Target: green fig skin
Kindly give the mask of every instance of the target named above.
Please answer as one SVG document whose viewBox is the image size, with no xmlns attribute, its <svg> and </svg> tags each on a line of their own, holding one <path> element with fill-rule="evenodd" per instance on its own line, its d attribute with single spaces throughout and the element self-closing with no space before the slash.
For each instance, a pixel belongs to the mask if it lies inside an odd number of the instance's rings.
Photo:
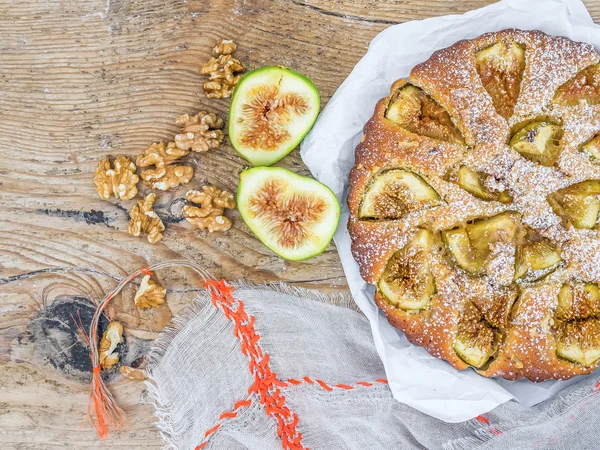
<svg viewBox="0 0 600 450">
<path fill-rule="evenodd" d="M 245 223 L 261 242 L 275 253 L 287 260 L 300 261 L 311 258 L 323 252 L 332 240 L 340 219 L 340 207 L 337 197 L 327 186 L 311 178 L 298 175 L 286 169 L 273 167 L 256 167 L 241 172 L 237 195 L 238 209 Z M 293 235 L 299 226 L 302 230 L 304 238 L 291 247 L 285 238 Z M 306 200 L 314 209 L 305 215 L 298 209 L 294 209 L 294 205 L 301 204 Z M 279 186 L 277 202 L 272 201 L 265 186 Z M 314 214 L 315 210 L 314 204 L 320 208 L 318 214 Z M 259 202 L 264 202 L 267 206 L 263 209 Z"/>
<path fill-rule="evenodd" d="M 280 66 L 267 66 L 248 73 L 241 78 L 233 92 L 229 116 L 228 132 L 229 138 L 235 150 L 243 157 L 255 166 L 270 166 L 283 158 L 299 145 L 315 123 L 320 109 L 320 95 L 314 84 L 306 77 L 288 68 Z M 262 120 L 278 122 L 273 115 L 273 110 L 284 103 L 290 94 L 300 96 L 302 113 L 289 105 L 282 117 L 284 122 L 275 128 L 271 127 L 272 132 L 268 135 L 262 130 L 263 139 L 252 138 L 252 145 L 247 138 L 252 122 L 249 109 L 258 108 L 255 113 L 262 114 Z M 262 90 L 265 95 L 260 97 L 257 93 Z M 272 146 L 267 149 L 267 143 Z M 260 127 L 265 123 L 259 122 Z"/>
</svg>

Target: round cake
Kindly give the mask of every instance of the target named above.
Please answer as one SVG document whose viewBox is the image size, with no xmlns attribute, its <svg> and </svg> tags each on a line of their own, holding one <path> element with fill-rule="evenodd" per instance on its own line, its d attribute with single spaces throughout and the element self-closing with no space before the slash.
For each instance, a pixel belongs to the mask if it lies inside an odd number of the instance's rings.
<svg viewBox="0 0 600 450">
<path fill-rule="evenodd" d="M 373 116 L 365 126 L 362 141 L 356 148 L 348 198 L 353 254 L 366 281 L 376 286 L 375 300 L 393 326 L 403 331 L 409 340 L 461 370 L 473 367 L 483 376 L 533 380 L 564 379 L 594 371 L 600 359 L 600 66 L 598 54 L 591 45 L 532 31 L 510 29 L 462 41 L 434 53 L 428 60 L 414 67 L 408 78 L 394 82 L 390 94 L 378 103 Z"/>
</svg>

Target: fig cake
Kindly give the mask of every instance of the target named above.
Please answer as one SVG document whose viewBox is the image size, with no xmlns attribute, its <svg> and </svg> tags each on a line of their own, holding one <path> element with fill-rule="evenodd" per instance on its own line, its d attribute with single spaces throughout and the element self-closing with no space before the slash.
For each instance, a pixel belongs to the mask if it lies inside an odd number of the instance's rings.
<svg viewBox="0 0 600 450">
<path fill-rule="evenodd" d="M 480 375 L 537 381 L 568 378 L 593 371 L 600 363 L 600 59 L 592 45 L 535 31 L 510 29 L 464 40 L 434 53 L 429 59 L 413 68 L 408 78 L 395 81 L 388 96 L 379 101 L 355 151 L 355 165 L 351 172 L 348 200 L 353 254 L 365 280 L 376 286 L 375 300 L 393 326 L 401 330 L 410 341 L 461 370 L 473 367 Z"/>
</svg>

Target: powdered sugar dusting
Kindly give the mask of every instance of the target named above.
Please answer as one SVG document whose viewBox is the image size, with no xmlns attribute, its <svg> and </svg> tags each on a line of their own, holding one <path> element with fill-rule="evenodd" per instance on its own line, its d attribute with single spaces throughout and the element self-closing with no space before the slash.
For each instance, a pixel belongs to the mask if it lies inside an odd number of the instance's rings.
<svg viewBox="0 0 600 450">
<path fill-rule="evenodd" d="M 553 349 L 552 323 L 558 290 L 568 280 L 600 283 L 600 238 L 597 231 L 574 229 L 555 214 L 546 199 L 549 194 L 581 181 L 600 178 L 600 168 L 579 147 L 600 132 L 600 106 L 583 104 L 571 107 L 553 105 L 552 99 L 558 87 L 599 59 L 592 46 L 534 32 L 508 30 L 500 33 L 490 33 L 472 41 L 461 41 L 454 46 L 436 53 L 427 61 L 417 66 L 411 74 L 411 82 L 421 88 L 447 110 L 463 134 L 466 146 L 437 141 L 413 135 L 383 119 L 385 106 L 382 102 L 366 128 L 365 138 L 356 151 L 356 166 L 353 171 L 349 202 L 352 215 L 349 226 L 353 241 L 353 251 L 365 279 L 373 283 L 378 279 L 391 255 L 406 244 L 420 226 L 438 232 L 476 218 L 487 217 L 506 211 L 518 211 L 521 223 L 541 239 L 547 239 L 559 246 L 563 260 L 558 266 L 533 275 L 541 281 L 519 282 L 519 301 L 513 312 L 511 328 L 504 330 L 504 342 L 500 353 L 485 374 L 519 378 L 526 375 L 529 379 L 564 378 L 593 370 L 557 360 Z M 412 316 L 411 321 L 421 335 L 411 337 L 425 345 L 432 354 L 445 358 L 458 367 L 455 355 L 445 347 L 451 340 L 464 303 L 471 298 L 493 298 L 513 282 L 515 248 L 502 242 L 493 245 L 482 277 L 474 277 L 457 268 L 450 257 L 440 255 L 434 268 L 438 292 L 426 314 Z M 395 221 L 362 221 L 355 218 L 360 197 L 368 181 L 382 169 L 391 167 L 406 168 L 422 176 L 440 195 L 442 203 L 439 207 L 412 212 Z M 496 112 L 490 96 L 483 86 L 475 67 L 475 52 L 494 43 L 500 38 L 514 40 L 526 49 L 526 65 L 514 115 L 507 121 Z M 518 124 L 541 118 L 557 123 L 564 130 L 558 162 L 552 167 L 546 167 L 525 158 L 508 145 L 512 132 Z M 509 191 L 515 200 L 509 204 L 481 201 L 445 179 L 444 174 L 459 163 L 489 175 L 484 185 L 492 191 Z"/>
</svg>

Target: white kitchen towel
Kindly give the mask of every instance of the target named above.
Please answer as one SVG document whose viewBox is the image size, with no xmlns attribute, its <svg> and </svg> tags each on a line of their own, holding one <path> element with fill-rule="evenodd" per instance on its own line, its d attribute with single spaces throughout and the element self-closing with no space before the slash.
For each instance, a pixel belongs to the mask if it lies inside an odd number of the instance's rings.
<svg viewBox="0 0 600 450">
<path fill-rule="evenodd" d="M 516 399 L 524 405 L 531 406 L 554 396 L 568 385 L 586 377 L 565 381 L 548 381 L 538 384 L 525 380 L 515 382 L 482 378 L 472 370 L 459 372 L 444 361 L 432 357 L 422 348 L 411 345 L 401 333 L 390 325 L 373 300 L 374 288 L 363 281 L 350 250 L 350 238 L 347 231 L 348 211 L 346 200 L 349 172 L 354 162 L 354 148 L 361 139 L 363 126 L 371 116 L 377 101 L 388 94 L 391 84 L 397 79 L 408 76 L 413 66 L 428 59 L 434 51 L 449 46 L 462 39 L 476 37 L 484 33 L 508 28 L 539 29 L 549 34 L 566 36 L 574 40 L 591 43 L 600 49 L 600 27 L 594 24 L 581 0 L 506 0 L 460 15 L 439 17 L 395 25 L 383 31 L 372 41 L 367 52 L 325 107 L 314 127 L 301 146 L 302 158 L 316 179 L 328 185 L 337 195 L 342 205 L 342 214 L 339 227 L 334 238 L 353 297 L 370 322 L 377 350 L 383 362 L 394 398 L 432 416 L 450 422 L 458 422 L 472 418 L 512 399 Z"/>
<path fill-rule="evenodd" d="M 451 424 L 431 417 L 395 400 L 386 382 L 384 369 L 375 349 L 368 319 L 363 315 L 346 307 L 349 299 L 342 296 L 331 298 L 319 293 L 283 286 L 240 287 L 232 292 L 222 281 L 210 288 L 213 294 L 201 293 L 188 310 L 174 319 L 174 325 L 159 337 L 149 357 L 147 388 L 158 418 L 157 425 L 169 449 L 268 450 L 274 449 L 353 450 L 435 449 L 452 450 L 485 449 L 503 450 L 534 449 L 573 450 L 596 449 L 600 440 L 600 395 L 596 395 L 600 384 L 589 377 L 565 389 L 552 399 L 530 408 L 511 401 L 484 415 L 461 423 Z"/>
</svg>

